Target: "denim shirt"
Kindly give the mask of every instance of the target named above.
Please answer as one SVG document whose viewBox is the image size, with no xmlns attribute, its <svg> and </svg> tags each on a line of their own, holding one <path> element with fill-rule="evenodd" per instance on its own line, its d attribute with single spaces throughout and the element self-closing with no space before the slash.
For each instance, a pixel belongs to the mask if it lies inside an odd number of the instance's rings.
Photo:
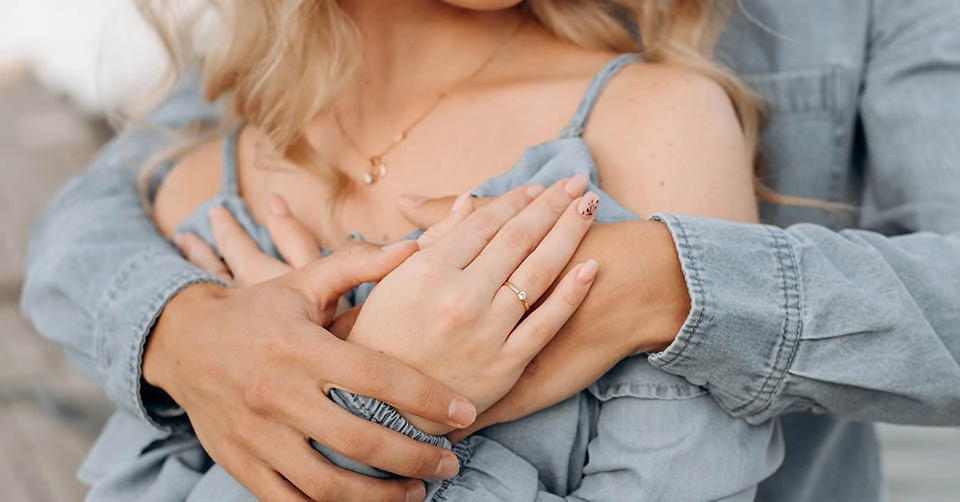
<svg viewBox="0 0 960 502">
<path fill-rule="evenodd" d="M 648 362 L 706 388 L 723 410 L 756 424 L 781 415 L 787 456 L 778 472 L 759 486 L 758 500 L 823 500 L 866 501 L 879 499 L 876 441 L 868 421 L 960 426 L 960 184 L 960 12 L 960 3 L 950 0 L 868 0 L 785 2 L 769 0 L 743 0 L 744 11 L 736 11 L 720 45 L 720 57 L 750 83 L 769 104 L 770 119 L 763 140 L 769 185 L 783 193 L 857 205 L 863 210 L 849 223 L 813 210 L 779 206 L 762 208 L 763 221 L 775 226 L 746 225 L 671 215 L 661 216 L 673 233 L 691 295 L 692 313 L 675 343 Z M 142 127 L 122 134 L 50 204 L 32 235 L 22 309 L 42 334 L 60 343 L 75 366 L 97 382 L 123 411 L 163 431 L 180 426 L 180 422 L 147 413 L 140 392 L 140 357 L 146 336 L 166 302 L 186 285 L 215 279 L 187 263 L 158 235 L 142 209 L 136 187 L 137 174 L 147 156 L 165 144 L 164 136 Z M 200 100 L 195 81 L 188 81 L 150 119 L 164 128 L 217 119 L 216 109 Z M 688 473 L 676 472 L 674 483 L 690 483 Z M 638 418 L 635 434 L 643 434 L 644 422 Z M 200 458 L 179 467 L 202 466 Z M 90 466 L 91 473 L 107 466 Z"/>
</svg>

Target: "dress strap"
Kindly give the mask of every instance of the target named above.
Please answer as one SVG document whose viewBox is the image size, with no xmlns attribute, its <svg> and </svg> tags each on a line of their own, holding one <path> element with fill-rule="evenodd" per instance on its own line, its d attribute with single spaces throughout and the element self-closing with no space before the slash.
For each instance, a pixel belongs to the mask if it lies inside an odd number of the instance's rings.
<svg viewBox="0 0 960 502">
<path fill-rule="evenodd" d="M 560 138 L 580 137 L 583 133 L 590 115 L 599 97 L 611 79 L 625 67 L 631 64 L 642 62 L 643 58 L 638 54 L 621 54 L 613 59 L 597 72 L 590 83 L 583 97 L 575 114 L 567 126 L 561 133 Z"/>
<path fill-rule="evenodd" d="M 220 195 L 228 195 L 239 196 L 237 165 L 237 154 L 238 138 L 242 128 L 237 128 L 226 135 L 222 142 L 222 152 L 221 156 L 222 170 L 222 178 L 221 182 Z"/>
</svg>

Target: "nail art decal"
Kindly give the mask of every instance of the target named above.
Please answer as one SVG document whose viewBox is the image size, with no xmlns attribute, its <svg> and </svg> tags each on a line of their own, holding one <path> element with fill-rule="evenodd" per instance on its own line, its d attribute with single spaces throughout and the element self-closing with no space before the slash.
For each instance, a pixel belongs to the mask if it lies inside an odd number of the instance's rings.
<svg viewBox="0 0 960 502">
<path fill-rule="evenodd" d="M 599 198 L 594 192 L 590 192 L 583 196 L 583 197 L 578 205 L 578 212 L 585 217 L 590 217 L 595 214 L 599 204 Z"/>
</svg>

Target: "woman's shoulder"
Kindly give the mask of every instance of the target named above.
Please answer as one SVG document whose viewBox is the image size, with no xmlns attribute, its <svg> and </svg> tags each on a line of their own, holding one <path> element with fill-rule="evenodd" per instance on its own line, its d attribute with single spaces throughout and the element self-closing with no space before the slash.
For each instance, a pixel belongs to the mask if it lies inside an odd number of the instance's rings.
<svg viewBox="0 0 960 502">
<path fill-rule="evenodd" d="M 752 151 L 733 104 L 723 87 L 708 76 L 694 70 L 665 64 L 642 63 L 628 66 L 612 79 L 600 98 L 586 128 L 584 139 L 596 160 L 602 187 L 634 213 L 644 217 L 657 211 L 743 220 L 755 219 L 754 209 Z"/>
<path fill-rule="evenodd" d="M 197 210 L 203 202 L 215 197 L 219 192 L 222 182 L 222 160 L 223 138 L 218 138 L 198 145 L 180 157 L 161 183 L 153 202 L 153 212 L 156 225 L 164 236 L 170 237 L 181 223 Z"/>
</svg>

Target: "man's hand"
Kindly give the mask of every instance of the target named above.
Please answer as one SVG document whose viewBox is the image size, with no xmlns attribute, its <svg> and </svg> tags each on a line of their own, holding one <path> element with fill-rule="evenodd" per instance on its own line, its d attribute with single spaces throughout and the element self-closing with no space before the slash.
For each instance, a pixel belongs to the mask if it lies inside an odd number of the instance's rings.
<svg viewBox="0 0 960 502">
<path fill-rule="evenodd" d="M 374 350 L 342 341 L 322 328 L 333 316 L 339 296 L 360 282 L 379 280 L 417 249 L 415 242 L 382 249 L 363 244 L 267 282 L 247 287 L 227 289 L 209 285 L 195 285 L 178 294 L 165 309 L 150 338 L 143 362 L 144 380 L 168 393 L 187 413 L 201 443 L 214 460 L 262 500 L 419 500 L 424 496 L 423 482 L 411 480 L 376 480 L 335 468 L 310 446 L 311 438 L 354 460 L 409 478 L 448 478 L 458 473 L 458 463 L 453 453 L 421 443 L 353 416 L 323 395 L 333 386 L 381 399 L 406 412 L 454 427 L 467 427 L 475 418 L 475 408 L 467 401 L 413 369 Z"/>
<path fill-rule="evenodd" d="M 472 426 L 452 432 L 449 439 L 456 441 L 483 427 L 520 418 L 555 404 L 581 391 L 626 357 L 636 354 L 663 350 L 673 341 L 690 311 L 689 296 L 671 235 L 663 224 L 648 220 L 616 224 L 595 224 L 585 237 L 571 263 L 592 257 L 604 264 L 604 273 L 598 277 L 585 301 L 549 344 L 530 363 L 513 389 L 500 401 L 482 414 Z M 404 197 L 398 203 L 401 213 L 414 224 L 428 227 L 448 215 L 454 198 L 430 199 Z M 482 206 L 491 200 L 475 199 L 474 204 Z"/>
</svg>

